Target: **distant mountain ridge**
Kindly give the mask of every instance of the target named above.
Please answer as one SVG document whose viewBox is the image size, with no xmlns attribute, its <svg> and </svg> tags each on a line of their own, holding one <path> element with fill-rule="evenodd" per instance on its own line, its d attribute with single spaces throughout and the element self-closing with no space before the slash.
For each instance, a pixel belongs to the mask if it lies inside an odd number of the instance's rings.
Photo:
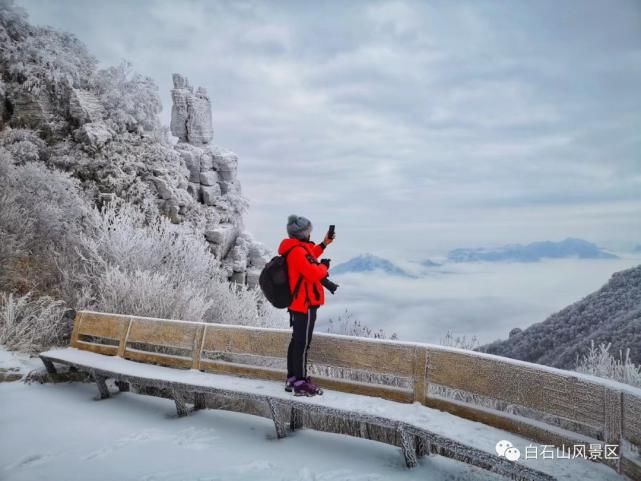
<svg viewBox="0 0 641 481">
<path fill-rule="evenodd" d="M 575 368 L 577 356 L 586 353 L 592 341 L 597 345 L 602 342 L 612 344 L 610 352 L 617 354 L 630 347 L 630 359 L 637 364 L 641 363 L 641 265 L 633 268 L 614 273 L 607 284 L 594 293 L 550 316 L 542 322 L 533 325 L 524 330 L 514 329 L 507 340 L 496 341 L 480 348 L 482 351 L 512 358 L 563 368 Z"/>
<path fill-rule="evenodd" d="M 402 269 L 397 266 L 390 261 L 386 259 L 369 254 L 366 254 L 358 256 L 336 266 L 331 268 L 330 273 L 332 275 L 337 275 L 351 273 L 363 273 L 377 271 L 381 271 L 387 274 L 405 277 L 413 277 Z"/>
<path fill-rule="evenodd" d="M 527 244 L 510 244 L 495 248 L 460 248 L 449 251 L 445 263 L 488 262 L 538 262 L 544 259 L 578 258 L 583 259 L 618 259 L 619 257 L 604 250 L 595 244 L 581 239 L 573 238 L 567 238 L 559 242 L 549 241 L 540 241 Z M 368 253 L 355 257 L 332 268 L 331 272 L 337 275 L 349 273 L 364 273 L 376 271 L 381 271 L 387 274 L 408 277 L 416 277 L 388 260 Z M 423 268 L 443 267 L 443 263 L 426 259 L 416 263 Z"/>
<path fill-rule="evenodd" d="M 581 239 L 567 238 L 561 242 L 546 241 L 534 242 L 526 245 L 512 244 L 497 248 L 460 248 L 449 251 L 447 258 L 449 262 L 475 262 L 479 261 L 494 262 L 508 261 L 527 262 L 537 262 L 546 258 L 570 258 L 577 257 L 583 259 L 615 259 L 619 257 L 601 249 L 595 244 Z"/>
</svg>

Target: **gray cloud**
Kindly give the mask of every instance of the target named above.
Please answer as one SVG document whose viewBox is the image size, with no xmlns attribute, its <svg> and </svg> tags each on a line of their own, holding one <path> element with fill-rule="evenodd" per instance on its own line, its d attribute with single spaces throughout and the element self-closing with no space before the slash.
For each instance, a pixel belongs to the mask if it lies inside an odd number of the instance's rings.
<svg viewBox="0 0 641 481">
<path fill-rule="evenodd" d="M 158 83 L 165 104 L 164 121 L 169 119 L 171 72 L 183 72 L 193 83 L 207 87 L 213 99 L 216 142 L 239 153 L 242 188 L 253 204 L 246 223 L 256 236 L 274 249 L 283 234 L 286 215 L 297 212 L 313 218 L 319 237 L 326 224 L 337 223 L 338 239 L 332 250 L 338 260 L 365 251 L 415 256 L 462 245 L 497 244 L 576 236 L 603 243 L 638 243 L 641 238 L 641 94 L 641 7 L 635 1 L 592 1 L 494 3 L 452 2 L 283 2 L 127 1 L 93 2 L 22 0 L 35 23 L 51 25 L 75 33 L 105 65 L 126 58 Z"/>
</svg>

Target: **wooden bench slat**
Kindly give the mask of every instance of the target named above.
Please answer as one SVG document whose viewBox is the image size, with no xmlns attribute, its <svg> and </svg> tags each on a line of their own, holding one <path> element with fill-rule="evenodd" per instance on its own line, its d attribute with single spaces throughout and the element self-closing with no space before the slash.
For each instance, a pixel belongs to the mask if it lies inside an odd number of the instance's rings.
<svg viewBox="0 0 641 481">
<path fill-rule="evenodd" d="M 82 341 L 78 340 L 76 348 L 80 349 L 101 354 L 113 356 L 117 355 L 118 351 L 118 346 L 112 345 L 99 344 L 90 342 Z"/>
<path fill-rule="evenodd" d="M 414 373 L 414 349 L 410 346 L 378 343 L 356 338 L 335 338 L 328 336 L 318 336 L 313 338 L 312 347 L 309 352 L 310 361 L 320 364 L 360 370 L 365 370 L 375 373 L 389 374 L 401 377 L 412 377 Z"/>
<path fill-rule="evenodd" d="M 546 413 L 602 428 L 604 423 L 604 404 L 605 400 L 603 387 L 571 376 L 564 376 L 531 366 L 524 365 L 478 356 L 474 352 L 466 353 L 441 350 L 429 346 L 428 351 L 428 382 L 443 385 L 534 409 Z"/>
<path fill-rule="evenodd" d="M 406 346 L 380 343 L 375 344 L 356 338 L 351 339 L 322 336 L 313 336 L 312 341 L 312 347 L 309 352 L 309 361 L 317 363 L 337 367 L 371 371 L 376 373 L 397 375 L 401 377 L 411 377 L 414 373 L 414 351 Z M 282 358 L 286 357 L 288 344 L 292 335 L 287 331 L 278 332 L 268 331 L 254 331 L 233 326 L 208 326 L 204 346 L 204 350 Z"/>
<path fill-rule="evenodd" d="M 123 334 L 128 322 L 128 317 L 114 316 L 90 313 L 84 313 L 78 320 L 78 327 L 76 330 L 76 336 L 88 336 L 101 337 L 115 340 L 119 340 Z"/>
<path fill-rule="evenodd" d="M 159 322 L 142 318 L 132 317 L 132 322 L 129 331 L 128 343 L 136 342 L 185 349 L 192 349 L 195 336 L 199 327 L 197 324 L 184 324 L 179 321 L 175 321 Z"/>
<path fill-rule="evenodd" d="M 256 331 L 230 326 L 213 326 L 208 326 L 203 343 L 203 350 L 210 351 L 216 351 L 240 354 L 251 354 L 259 356 L 284 358 L 286 356 L 288 343 L 291 337 L 290 333 L 286 331 L 279 332 L 265 331 L 267 332 Z"/>
</svg>

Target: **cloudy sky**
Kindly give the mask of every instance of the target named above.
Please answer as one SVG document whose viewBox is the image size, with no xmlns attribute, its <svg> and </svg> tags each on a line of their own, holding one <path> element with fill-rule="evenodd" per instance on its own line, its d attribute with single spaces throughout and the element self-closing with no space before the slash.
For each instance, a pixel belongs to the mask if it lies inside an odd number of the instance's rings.
<svg viewBox="0 0 641 481">
<path fill-rule="evenodd" d="M 641 5 L 636 0 L 499 2 L 397 1 L 366 2 L 124 1 L 19 0 L 36 24 L 47 24 L 76 34 L 104 66 L 128 59 L 137 71 L 155 78 L 164 102 L 163 122 L 169 124 L 171 74 L 178 71 L 208 89 L 213 102 L 215 142 L 240 155 L 240 180 L 252 206 L 245 220 L 250 231 L 272 249 L 283 236 L 286 215 L 295 212 L 312 218 L 317 239 L 329 223 L 337 224 L 338 238 L 332 253 L 339 261 L 362 252 L 417 259 L 457 247 L 501 245 L 505 243 L 581 237 L 615 249 L 641 243 Z"/>
</svg>

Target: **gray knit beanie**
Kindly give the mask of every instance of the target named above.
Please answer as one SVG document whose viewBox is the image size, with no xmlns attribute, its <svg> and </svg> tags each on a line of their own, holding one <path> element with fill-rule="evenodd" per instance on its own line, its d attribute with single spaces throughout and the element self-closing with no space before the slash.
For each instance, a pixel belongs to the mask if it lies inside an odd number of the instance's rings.
<svg viewBox="0 0 641 481">
<path fill-rule="evenodd" d="M 288 236 L 303 240 L 307 238 L 311 234 L 312 228 L 312 224 L 310 220 L 304 217 L 295 215 L 288 216 L 287 229 Z"/>
</svg>

